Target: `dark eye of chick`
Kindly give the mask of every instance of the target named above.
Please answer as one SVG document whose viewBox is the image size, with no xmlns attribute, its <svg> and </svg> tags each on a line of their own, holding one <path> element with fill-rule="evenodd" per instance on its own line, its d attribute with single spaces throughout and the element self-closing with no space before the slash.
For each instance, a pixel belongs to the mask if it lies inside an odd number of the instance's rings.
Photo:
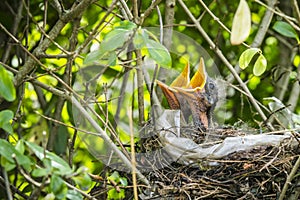
<svg viewBox="0 0 300 200">
<path fill-rule="evenodd" d="M 215 89 L 215 85 L 213 83 L 209 83 L 208 86 L 209 89 L 211 90 Z"/>
</svg>

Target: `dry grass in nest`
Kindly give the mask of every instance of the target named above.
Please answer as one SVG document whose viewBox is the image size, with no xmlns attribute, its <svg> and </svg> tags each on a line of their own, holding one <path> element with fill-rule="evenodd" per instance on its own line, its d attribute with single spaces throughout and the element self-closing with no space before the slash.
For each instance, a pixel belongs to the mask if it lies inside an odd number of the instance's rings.
<svg viewBox="0 0 300 200">
<path fill-rule="evenodd" d="M 190 165 L 183 165 L 175 162 L 161 169 L 154 169 L 146 175 L 152 185 L 151 189 L 147 190 L 141 195 L 142 199 L 277 199 L 282 191 L 286 181 L 299 156 L 299 151 L 298 147 L 292 146 L 291 142 L 287 141 L 278 146 L 266 146 L 258 147 L 249 151 L 237 152 L 218 160 L 201 160 Z M 230 129 L 216 129 L 209 138 L 211 142 L 230 136 L 245 134 L 241 131 Z M 285 192 L 290 199 L 298 199 L 299 193 L 299 177 L 296 175 Z M 156 137 L 152 137 L 145 142 L 144 147 L 147 151 L 152 151 L 161 148 L 160 140 Z M 207 137 L 205 133 L 199 133 L 199 131 L 191 129 L 188 136 L 191 137 L 197 142 L 207 141 Z M 167 156 L 162 154 L 161 156 Z"/>
</svg>

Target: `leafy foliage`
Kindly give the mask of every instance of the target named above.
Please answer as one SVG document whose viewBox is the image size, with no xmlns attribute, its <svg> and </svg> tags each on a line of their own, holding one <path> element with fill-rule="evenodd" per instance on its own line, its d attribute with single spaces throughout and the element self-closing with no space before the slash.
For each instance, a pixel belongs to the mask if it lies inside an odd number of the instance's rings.
<svg viewBox="0 0 300 200">
<path fill-rule="evenodd" d="M 5 0 L 0 2 L 0 110 L 0 156 L 1 162 L 0 199 L 6 199 L 10 196 L 16 199 L 76 199 L 91 198 L 95 188 L 104 188 L 102 198 L 115 199 L 132 198 L 132 178 L 106 166 L 101 157 L 90 149 L 109 152 L 104 141 L 99 137 L 88 145 L 83 134 L 97 134 L 79 110 L 72 108 L 71 95 L 81 99 L 83 109 L 92 108 L 91 115 L 95 121 L 113 141 L 117 148 L 129 153 L 130 123 L 134 124 L 133 131 L 135 135 L 134 141 L 138 152 L 142 148 L 139 136 L 140 126 L 152 122 L 152 108 L 156 106 L 154 96 L 163 104 L 165 100 L 155 86 L 155 79 L 169 82 L 189 61 L 194 72 L 201 56 L 205 55 L 191 43 L 196 43 L 203 48 L 208 55 L 205 61 L 209 69 L 216 64 L 219 72 L 208 74 L 213 78 L 226 79 L 226 83 L 218 88 L 224 103 L 216 114 L 216 118 L 220 119 L 226 124 L 235 125 L 239 122 L 265 130 L 264 122 L 244 91 L 235 90 L 239 82 L 232 78 L 228 63 L 233 66 L 239 65 L 238 76 L 247 86 L 256 102 L 260 102 L 265 106 L 263 110 L 266 116 L 276 115 L 286 128 L 298 128 L 300 108 L 297 85 L 299 81 L 300 53 L 293 48 L 299 46 L 299 23 L 289 7 L 281 2 L 268 25 L 262 20 L 271 9 L 254 1 L 221 1 L 184 1 L 189 11 L 197 20 L 203 31 L 199 31 L 199 26 L 192 20 L 186 10 L 177 1 L 174 8 L 163 1 L 154 6 L 157 1 L 146 0 L 137 5 L 132 2 L 110 1 L 70 0 L 58 1 L 37 1 Z M 169 27 L 189 38 L 193 42 L 184 44 L 181 38 L 170 38 Z M 167 15 L 169 10 L 176 12 L 174 17 Z M 132 110 L 132 115 L 127 114 L 129 106 Z M 275 127 L 282 126 L 274 120 Z M 3 186 L 10 185 L 11 191 Z M 166 41 L 172 42 L 170 48 Z M 165 20 L 161 25 L 159 20 Z M 160 36 L 165 40 L 159 41 Z"/>
</svg>

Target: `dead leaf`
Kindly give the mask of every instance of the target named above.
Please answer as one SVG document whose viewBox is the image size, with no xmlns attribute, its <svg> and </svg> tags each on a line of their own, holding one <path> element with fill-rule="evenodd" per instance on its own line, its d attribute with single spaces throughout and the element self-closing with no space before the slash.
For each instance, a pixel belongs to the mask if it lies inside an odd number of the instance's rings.
<svg viewBox="0 0 300 200">
<path fill-rule="evenodd" d="M 245 41 L 248 37 L 250 33 L 251 27 L 251 13 L 248 5 L 246 1 L 247 0 L 240 0 L 240 2 L 233 19 L 231 34 L 230 40 L 232 45 L 238 45 Z"/>
</svg>

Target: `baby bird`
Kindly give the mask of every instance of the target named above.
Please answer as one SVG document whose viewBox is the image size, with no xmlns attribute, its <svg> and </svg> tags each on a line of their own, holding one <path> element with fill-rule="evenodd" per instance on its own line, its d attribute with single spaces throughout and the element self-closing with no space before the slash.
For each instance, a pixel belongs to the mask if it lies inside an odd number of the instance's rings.
<svg viewBox="0 0 300 200">
<path fill-rule="evenodd" d="M 179 76 L 174 80 L 170 86 L 167 85 L 157 80 L 157 84 L 159 85 L 163 92 L 168 102 L 171 109 L 180 109 L 186 122 L 188 122 L 189 117 L 191 114 L 195 126 L 202 130 L 206 130 L 207 128 L 211 127 L 213 123 L 212 119 L 213 111 L 215 107 L 218 100 L 218 93 L 217 86 L 214 80 L 208 76 L 206 72 L 204 62 L 202 57 L 201 59 L 197 71 L 194 75 L 190 81 L 189 76 L 190 68 L 188 63 Z"/>
</svg>

